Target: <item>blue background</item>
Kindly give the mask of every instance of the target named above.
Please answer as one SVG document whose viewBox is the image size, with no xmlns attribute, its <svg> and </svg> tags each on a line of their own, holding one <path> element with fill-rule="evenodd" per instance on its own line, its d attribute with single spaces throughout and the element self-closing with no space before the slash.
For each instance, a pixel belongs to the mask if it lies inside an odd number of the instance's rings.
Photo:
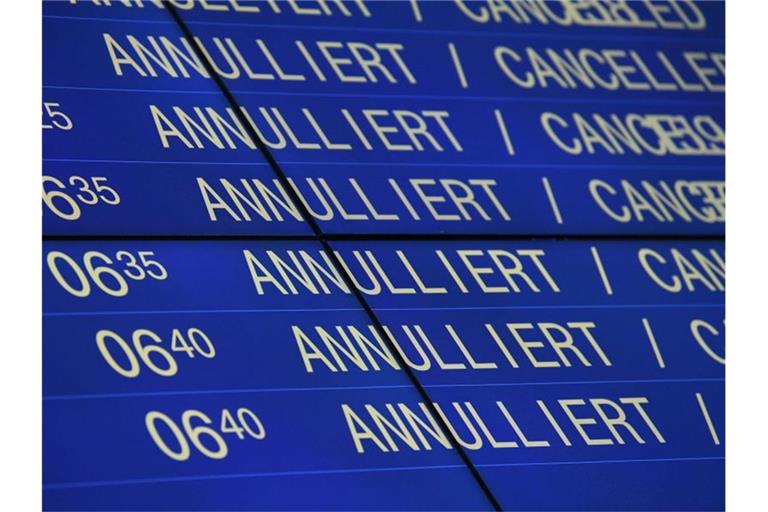
<svg viewBox="0 0 768 512">
<path fill-rule="evenodd" d="M 571 156 L 556 147 L 540 125 L 540 114 L 650 114 L 709 115 L 725 128 L 724 94 L 587 89 L 521 88 L 505 78 L 493 60 L 493 48 L 610 48 L 637 51 L 662 78 L 669 79 L 652 56 L 661 50 L 680 66 L 683 51 L 723 52 L 725 7 L 717 1 L 697 4 L 708 21 L 704 30 L 651 29 L 473 22 L 452 2 L 419 2 L 423 21 L 416 21 L 410 2 L 367 2 L 373 16 L 296 16 L 285 3 L 277 15 L 263 2 L 259 13 L 211 11 L 179 2 L 179 12 L 193 34 L 210 45 L 213 37 L 231 38 L 253 66 L 265 65 L 253 40 L 262 38 L 287 72 L 305 72 L 306 82 L 224 80 L 235 99 L 263 127 L 258 107 L 277 107 L 302 141 L 318 141 L 300 112 L 307 107 L 332 141 L 353 143 L 350 151 L 271 149 L 276 162 L 318 212 L 322 210 L 306 179 L 325 179 L 349 214 L 366 212 L 348 180 L 356 180 L 380 213 L 398 213 L 398 221 L 344 220 L 338 214 L 316 222 L 356 278 L 366 279 L 354 256 L 369 250 L 396 286 L 415 286 L 395 252 L 401 249 L 427 286 L 446 286 L 449 294 L 364 295 L 379 321 L 393 332 L 410 360 L 420 356 L 402 328 L 423 328 L 438 355 L 430 354 L 431 368 L 412 372 L 432 401 L 438 403 L 461 439 L 469 435 L 451 404 L 471 402 L 497 440 L 517 439 L 495 405 L 500 400 L 532 439 L 548 439 L 551 447 L 495 449 L 485 445 L 465 452 L 502 508 L 512 510 L 720 510 L 724 508 L 725 369 L 701 349 L 689 327 L 693 319 L 705 320 L 720 332 L 702 332 L 714 351 L 724 357 L 724 292 L 696 284 L 696 290 L 669 293 L 653 282 L 638 262 L 638 249 L 651 248 L 668 261 L 651 263 L 666 280 L 675 272 L 670 250 L 724 254 L 724 222 L 636 220 L 621 224 L 604 214 L 589 194 L 589 181 L 628 182 L 724 181 L 724 157 L 594 153 Z M 80 299 L 66 292 L 43 264 L 43 489 L 45 510 L 157 509 L 482 510 L 492 506 L 459 454 L 432 441 L 433 450 L 382 452 L 365 440 L 365 453 L 357 453 L 340 405 L 346 402 L 362 415 L 366 405 L 404 404 L 416 411 L 423 399 L 404 370 L 361 370 L 347 360 L 347 371 L 334 372 L 316 361 L 307 373 L 292 330 L 297 326 L 318 344 L 317 327 L 335 335 L 351 326 L 370 335 L 371 320 L 354 296 L 338 291 L 313 295 L 297 283 L 298 293 L 284 296 L 267 283 L 264 295 L 257 294 L 242 252 L 247 248 L 270 268 L 267 252 L 305 251 L 316 257 L 323 248 L 304 219 L 236 221 L 220 212 L 217 222 L 210 221 L 195 179 L 274 182 L 277 177 L 260 151 L 238 142 L 237 149 L 188 149 L 176 140 L 163 149 L 148 106 L 154 103 L 168 116 L 174 108 L 210 107 L 223 114 L 229 105 L 213 79 L 142 77 L 128 67 L 117 77 L 102 37 L 108 32 L 127 48 L 126 36 L 181 38 L 183 33 L 168 12 L 145 0 L 144 7 L 45 1 L 44 6 L 43 99 L 56 102 L 73 121 L 72 131 L 43 130 L 43 173 L 66 182 L 70 176 L 105 176 L 121 197 L 120 205 L 83 205 L 81 218 L 67 222 L 43 207 L 44 256 L 57 249 L 82 265 L 85 252 L 152 251 L 169 272 L 166 280 L 129 280 L 126 297 L 108 297 L 91 282 L 92 294 Z M 230 454 L 223 460 L 208 459 L 194 449 L 186 462 L 172 461 L 157 448 L 143 425 L 147 411 L 161 410 L 179 422 L 184 409 L 200 409 L 216 421 L 221 409 L 251 408 L 267 427 L 264 441 L 225 435 Z M 314 41 L 398 42 L 418 82 L 340 84 L 326 63 L 320 64 L 329 81 L 319 83 L 299 57 L 293 40 L 302 40 L 317 57 Z M 96 332 L 109 328 L 128 340 L 136 328 L 152 329 L 167 349 L 172 329 L 202 328 L 217 348 L 213 360 L 174 353 L 179 373 L 163 378 L 143 366 L 137 378 L 123 378 L 108 366 L 95 345 Z M 344 107 L 361 123 L 361 109 L 448 110 L 447 123 L 464 148 L 459 153 L 439 134 L 444 151 L 386 152 L 370 127 L 362 128 L 375 148 L 364 150 L 339 112 Z M 667 441 L 660 444 L 634 414 L 630 420 L 647 443 L 638 444 L 623 430 L 626 444 L 586 447 L 557 404 L 557 399 L 638 397 L 648 397 L 647 411 Z M 593 364 L 586 368 L 569 353 L 572 367 L 534 368 L 505 327 L 506 323 L 573 322 L 594 321 L 593 333 L 612 364 L 605 367 L 581 338 L 575 342 Z M 523 257 L 541 292 L 483 294 L 455 251 L 543 249 L 542 261 L 561 289 L 553 293 Z M 434 220 L 407 181 L 411 179 L 495 179 L 494 191 L 511 217 L 505 221 L 484 201 L 492 219 Z M 452 326 L 476 361 L 498 363 L 495 369 L 439 370 L 436 358 L 468 364 L 445 327 Z M 545 401 L 575 446 L 564 447 L 542 415 L 535 401 Z M 461 294 L 434 254 L 442 249 L 470 290 Z M 487 332 L 486 324 L 498 330 L 520 367 L 510 366 Z M 470 87 L 459 86 L 447 47 L 456 44 Z M 416 221 L 391 190 L 389 179 L 396 180 L 421 217 Z M 509 156 L 493 115 L 501 110 L 516 153 Z M 614 293 L 607 293 L 591 253 L 597 248 Z M 716 445 L 695 397 L 701 393 L 720 443 Z M 642 324 L 648 320 L 665 364 L 661 368 Z M 550 182 L 563 222 L 553 213 L 542 179 Z M 539 360 L 558 360 L 547 345 L 533 350 Z M 586 426 L 593 438 L 609 436 L 604 424 Z M 488 285 L 507 285 L 499 273 L 483 275 Z M 441 213 L 458 214 L 454 204 L 434 204 Z M 493 267 L 487 254 L 472 259 L 478 267 Z M 650 17 L 644 3 L 631 4 L 644 20 Z M 525 332 L 526 340 L 543 340 L 536 330 Z M 393 143 L 408 142 L 400 132 L 390 136 Z"/>
</svg>

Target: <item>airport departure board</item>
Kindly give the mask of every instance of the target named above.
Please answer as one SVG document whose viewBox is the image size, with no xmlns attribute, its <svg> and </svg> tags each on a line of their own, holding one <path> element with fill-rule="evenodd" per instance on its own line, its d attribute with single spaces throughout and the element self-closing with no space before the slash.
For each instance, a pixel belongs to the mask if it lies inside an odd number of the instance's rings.
<svg viewBox="0 0 768 512">
<path fill-rule="evenodd" d="M 468 1 L 272 0 L 44 0 L 43 5 L 43 503 L 46 510 L 720 510 L 725 506 L 725 86 L 724 3 L 715 1 L 487 0 Z"/>
</svg>

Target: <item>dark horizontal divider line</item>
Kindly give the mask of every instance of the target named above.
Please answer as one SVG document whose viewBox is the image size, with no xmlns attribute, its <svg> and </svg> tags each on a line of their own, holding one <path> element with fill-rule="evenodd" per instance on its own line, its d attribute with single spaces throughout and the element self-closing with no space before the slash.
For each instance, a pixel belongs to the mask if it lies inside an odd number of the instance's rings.
<svg viewBox="0 0 768 512">
<path fill-rule="evenodd" d="M 330 242 L 359 241 L 482 241 L 538 241 L 542 240 L 607 241 L 655 241 L 674 240 L 697 241 L 725 241 L 725 235 L 632 234 L 598 235 L 579 234 L 567 235 L 527 234 L 444 234 L 437 233 L 423 234 L 400 234 L 394 233 L 372 234 L 361 234 L 342 233 L 338 234 L 323 234 L 324 239 Z M 215 235 L 43 235 L 43 241 L 210 241 L 318 241 L 318 235 L 283 235 L 217 234 Z"/>
<path fill-rule="evenodd" d="M 246 241 L 317 241 L 317 237 L 313 235 L 236 235 L 224 234 L 222 235 L 43 235 L 43 241 L 230 241 L 235 241 L 239 240 Z"/>
<path fill-rule="evenodd" d="M 615 98 L 580 96 L 575 98 L 571 95 L 535 96 L 530 97 L 510 95 L 505 96 L 485 94 L 478 94 L 459 96 L 454 93 L 437 92 L 430 94 L 382 93 L 334 93 L 315 91 L 294 91 L 252 90 L 232 89 L 233 94 L 260 96 L 313 97 L 391 99 L 409 100 L 459 101 L 524 103 L 529 102 L 543 103 L 550 102 L 580 104 L 601 104 L 606 103 L 663 105 L 704 106 L 725 107 L 725 97 L 667 98 L 633 97 Z M 179 89 L 165 88 L 161 89 L 125 87 L 95 87 L 72 85 L 43 84 L 43 88 L 64 90 L 137 93 L 218 95 L 221 91 Z"/>
<path fill-rule="evenodd" d="M 533 30 L 525 32 L 513 30 L 484 31 L 480 28 L 460 28 L 438 29 L 421 27 L 417 24 L 410 28 L 399 28 L 383 25 L 376 25 L 364 27 L 347 25 L 323 25 L 278 23 L 189 20 L 186 24 L 193 25 L 224 27 L 229 26 L 251 28 L 309 30 L 337 32 L 341 31 L 360 32 L 398 33 L 403 32 L 428 35 L 462 36 L 473 37 L 528 38 L 539 39 L 552 38 L 552 35 L 544 31 Z M 655 35 L 636 31 L 642 29 L 630 28 L 632 35 L 617 33 L 598 34 L 588 33 L 574 33 L 557 36 L 566 40 L 592 42 L 596 39 L 609 43 L 620 41 L 640 44 L 645 43 L 657 43 L 723 45 L 722 34 L 691 35 L 690 31 L 670 32 Z M 47 15 L 43 14 L 42 18 L 67 21 L 72 20 L 108 21 L 126 23 L 169 24 L 174 22 L 157 19 L 138 19 L 115 17 L 104 18 L 89 16 Z M 627 27 L 608 26 L 599 28 L 613 30 L 626 30 Z"/>
<path fill-rule="evenodd" d="M 210 74 L 247 131 L 249 135 L 271 167 L 280 183 L 285 187 L 289 196 L 301 213 L 302 217 L 328 255 L 330 260 L 372 323 L 376 331 L 385 341 L 417 393 L 429 411 L 432 417 L 436 418 L 441 430 L 456 452 L 492 508 L 497 511 L 502 511 L 501 505 L 473 462 L 447 423 L 438 412 L 429 394 L 412 369 L 408 367 L 403 357 L 385 333 L 383 325 L 359 289 L 356 288 L 351 275 L 334 252 L 318 223 L 312 216 L 307 207 L 301 201 L 296 191 L 291 187 L 287 177 L 272 154 L 242 113 L 239 104 L 220 76 L 215 71 L 211 62 L 173 4 L 166 4 L 168 11 L 188 40 L 194 41 L 193 47 Z"/>
</svg>

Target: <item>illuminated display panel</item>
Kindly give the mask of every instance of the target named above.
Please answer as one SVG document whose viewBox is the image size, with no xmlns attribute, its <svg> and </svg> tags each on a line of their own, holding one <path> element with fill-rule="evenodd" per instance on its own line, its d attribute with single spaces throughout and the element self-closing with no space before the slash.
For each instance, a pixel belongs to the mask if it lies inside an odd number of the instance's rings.
<svg viewBox="0 0 768 512">
<path fill-rule="evenodd" d="M 714 2 L 608 4 L 445 2 L 176 2 L 44 2 L 43 307 L 44 506 L 48 509 L 429 509 L 715 510 L 724 508 L 724 289 L 725 155 L 723 4 Z"/>
</svg>

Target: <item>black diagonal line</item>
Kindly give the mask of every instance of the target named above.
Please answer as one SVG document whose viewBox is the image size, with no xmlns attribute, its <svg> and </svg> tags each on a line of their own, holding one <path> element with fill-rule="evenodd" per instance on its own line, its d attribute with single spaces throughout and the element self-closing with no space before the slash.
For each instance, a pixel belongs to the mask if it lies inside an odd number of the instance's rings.
<svg viewBox="0 0 768 512">
<path fill-rule="evenodd" d="M 498 501 L 474 464 L 451 430 L 445 419 L 438 412 L 427 391 L 386 334 L 382 324 L 361 292 L 355 285 L 350 274 L 342 264 L 319 225 L 288 181 L 287 177 L 269 150 L 248 121 L 243 115 L 239 104 L 216 71 L 174 6 L 166 2 L 166 7 L 188 40 L 193 43 L 193 47 L 210 75 L 226 98 L 232 109 L 269 164 L 283 186 L 300 211 L 305 221 L 331 260 L 337 271 L 373 324 L 379 336 L 383 339 L 401 367 L 415 388 L 431 414 L 438 422 L 441 429 L 472 475 L 494 509 L 498 511 L 502 510 Z"/>
</svg>

